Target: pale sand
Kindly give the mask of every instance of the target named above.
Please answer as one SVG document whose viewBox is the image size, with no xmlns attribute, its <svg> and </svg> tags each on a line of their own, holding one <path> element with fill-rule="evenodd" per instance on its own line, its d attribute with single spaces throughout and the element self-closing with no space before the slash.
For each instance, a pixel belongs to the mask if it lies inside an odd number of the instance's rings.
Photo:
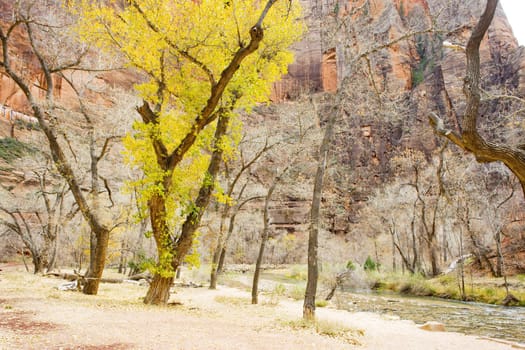
<svg viewBox="0 0 525 350">
<path fill-rule="evenodd" d="M 318 320 L 334 322 L 349 328 L 362 330 L 365 334 L 356 338 L 362 345 L 353 345 L 343 340 L 320 335 L 311 330 L 293 330 L 286 322 L 300 320 L 302 313 L 302 302 L 282 298 L 277 305 L 269 305 L 267 298 L 261 296 L 261 305 L 251 305 L 248 292 L 226 287 L 212 291 L 205 288 L 178 288 L 171 300 L 183 304 L 162 308 L 141 305 L 137 298 L 145 293 L 145 287 L 130 285 L 103 285 L 98 296 L 85 296 L 76 292 L 61 292 L 54 289 L 60 280 L 28 276 L 20 277 L 24 282 L 39 284 L 39 288 L 35 291 L 8 283 L 14 277 L 4 278 L 0 271 L 0 349 L 185 349 L 298 349 L 302 350 L 311 349 L 438 350 L 500 350 L 517 348 L 511 345 L 492 340 L 450 332 L 430 332 L 419 329 L 413 322 L 387 319 L 373 313 L 351 313 L 328 307 L 317 309 Z M 117 300 L 118 293 L 124 293 L 128 301 Z"/>
</svg>

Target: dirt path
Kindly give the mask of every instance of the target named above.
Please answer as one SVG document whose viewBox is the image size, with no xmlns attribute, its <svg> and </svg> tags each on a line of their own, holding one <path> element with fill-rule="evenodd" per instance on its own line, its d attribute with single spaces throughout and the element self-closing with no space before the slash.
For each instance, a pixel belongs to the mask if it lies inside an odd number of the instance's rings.
<svg viewBox="0 0 525 350">
<path fill-rule="evenodd" d="M 336 329 L 346 329 L 349 336 L 337 338 L 316 334 L 315 330 L 296 327 L 302 311 L 301 303 L 289 300 L 280 300 L 277 305 L 263 301 L 263 305 L 250 305 L 248 293 L 236 289 L 223 287 L 213 292 L 205 288 L 179 288 L 171 299 L 178 304 L 164 308 L 143 306 L 140 301 L 146 290 L 143 286 L 124 284 L 103 284 L 98 296 L 91 297 L 75 292 L 62 292 L 55 289 L 60 280 L 37 277 L 5 268 L 0 274 L 0 349 L 175 349 L 179 350 L 202 349 L 382 349 L 402 350 L 419 349 L 497 350 L 512 349 L 510 345 L 501 344 L 494 341 L 453 333 L 437 333 L 420 330 L 412 322 L 386 319 L 371 313 L 350 313 L 329 308 L 318 309 L 318 319 Z M 352 330 L 363 330 L 362 337 Z M 350 344 L 358 340 L 360 345 Z"/>
</svg>

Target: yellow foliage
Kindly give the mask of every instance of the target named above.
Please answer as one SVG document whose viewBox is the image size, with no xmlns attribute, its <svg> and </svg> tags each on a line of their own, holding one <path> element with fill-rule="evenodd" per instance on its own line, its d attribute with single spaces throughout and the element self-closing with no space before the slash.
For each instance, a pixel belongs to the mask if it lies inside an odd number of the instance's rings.
<svg viewBox="0 0 525 350">
<path fill-rule="evenodd" d="M 199 238 L 201 234 L 198 230 L 194 235 L 192 245 L 192 252 L 185 257 L 184 261 L 188 264 L 190 268 L 194 267 L 198 269 L 200 266 L 200 256 L 198 252 L 198 247 L 200 246 L 200 242 Z"/>
<path fill-rule="evenodd" d="M 193 201 L 200 185 L 205 178 L 213 143 L 216 122 L 211 124 L 198 134 L 195 142 L 175 169 L 167 172 L 159 165 L 154 143 L 159 140 L 165 147 L 168 154 L 172 153 L 186 136 L 194 132 L 193 128 L 223 71 L 229 64 L 237 51 L 250 42 L 250 29 L 257 22 L 266 3 L 259 0 L 130 0 L 124 5 L 118 0 L 97 1 L 87 0 L 67 1 L 71 11 L 78 15 L 79 21 L 77 30 L 83 40 L 98 47 L 108 53 L 124 59 L 129 68 L 140 71 L 146 79 L 135 87 L 138 95 L 153 108 L 156 118 L 155 122 L 135 122 L 133 132 L 125 137 L 126 158 L 130 165 L 141 170 L 144 176 L 128 185 L 139 190 L 139 204 L 143 209 L 154 195 L 166 199 L 166 220 L 172 232 L 177 232 L 187 212 L 195 209 Z M 293 54 L 287 48 L 302 37 L 305 28 L 300 19 L 302 15 L 298 1 L 277 0 L 263 22 L 264 38 L 256 52 L 246 57 L 226 88 L 217 107 L 228 110 L 252 108 L 255 104 L 268 102 L 271 85 L 287 72 L 287 67 L 293 60 Z M 241 135 L 242 124 L 231 114 L 229 135 L 217 142 L 225 160 L 234 158 Z M 160 264 L 167 264 L 171 256 L 159 247 Z M 219 192 L 216 197 L 224 203 L 232 200 Z"/>
</svg>

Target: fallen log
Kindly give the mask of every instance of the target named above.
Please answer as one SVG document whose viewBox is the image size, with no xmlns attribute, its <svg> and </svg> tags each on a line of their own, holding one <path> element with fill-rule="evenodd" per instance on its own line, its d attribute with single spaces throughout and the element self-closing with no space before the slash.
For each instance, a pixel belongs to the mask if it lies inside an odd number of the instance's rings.
<svg viewBox="0 0 525 350">
<path fill-rule="evenodd" d="M 43 276 L 51 276 L 63 279 L 70 281 L 79 281 L 77 280 L 85 281 L 86 279 L 83 275 L 72 273 L 65 273 L 49 272 L 51 273 L 47 273 Z M 116 278 L 101 278 L 100 281 L 102 283 L 113 283 L 115 284 L 122 283 L 126 280 L 134 280 L 147 279 L 143 277 L 137 279 L 129 277 L 129 278 L 124 279 Z M 131 276 L 134 277 L 136 276 Z"/>
<path fill-rule="evenodd" d="M 53 272 L 49 272 L 44 275 L 46 277 L 51 276 L 63 279 L 70 281 L 75 281 L 83 277 L 83 276 L 80 275 L 75 273 L 63 273 Z"/>
<path fill-rule="evenodd" d="M 151 273 L 147 272 L 144 272 L 130 276 L 126 279 L 131 280 L 138 281 L 144 279 L 148 281 L 148 282 L 151 281 L 152 277 Z"/>
</svg>

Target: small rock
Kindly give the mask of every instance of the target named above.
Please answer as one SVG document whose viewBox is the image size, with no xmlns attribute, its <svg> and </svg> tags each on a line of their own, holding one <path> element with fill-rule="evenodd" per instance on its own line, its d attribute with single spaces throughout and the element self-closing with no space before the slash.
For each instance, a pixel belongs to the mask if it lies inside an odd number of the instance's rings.
<svg viewBox="0 0 525 350">
<path fill-rule="evenodd" d="M 57 287 L 58 290 L 63 291 L 76 290 L 77 288 L 77 282 L 75 279 L 75 281 L 63 283 Z"/>
<path fill-rule="evenodd" d="M 384 316 L 385 319 L 390 320 L 400 320 L 400 316 L 396 315 L 390 315 L 388 314 Z"/>
<path fill-rule="evenodd" d="M 424 324 L 417 327 L 423 330 L 434 332 L 442 332 L 446 331 L 445 329 L 445 325 L 441 323 L 433 321 L 429 321 Z"/>
</svg>

